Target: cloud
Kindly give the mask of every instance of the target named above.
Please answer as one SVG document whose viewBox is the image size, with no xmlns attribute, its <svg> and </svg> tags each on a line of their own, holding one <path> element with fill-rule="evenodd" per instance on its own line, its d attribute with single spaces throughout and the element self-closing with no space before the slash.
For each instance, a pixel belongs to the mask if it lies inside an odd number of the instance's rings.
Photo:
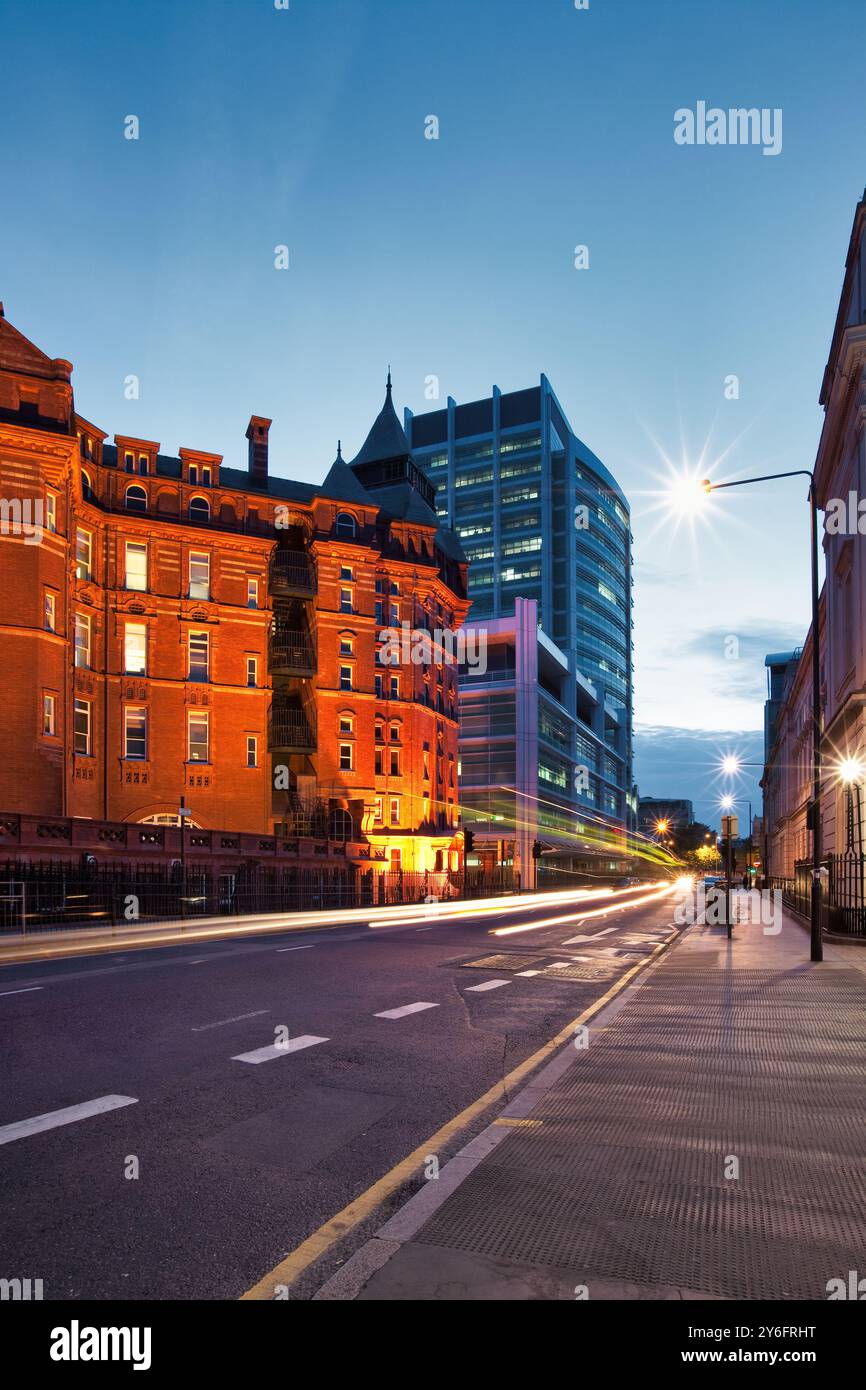
<svg viewBox="0 0 866 1390">
<path fill-rule="evenodd" d="M 719 799 L 724 792 L 729 792 L 735 797 L 736 809 L 745 823 L 747 819 L 747 802 L 751 801 L 753 813 L 760 813 L 762 798 L 759 782 L 763 765 L 763 735 L 761 731 L 691 729 L 656 725 L 636 725 L 634 738 L 636 779 L 642 796 L 683 797 L 693 801 L 697 819 L 712 825 L 719 824 Z M 720 758 L 733 753 L 739 757 L 744 766 L 736 778 L 723 777 L 719 770 Z"/>
</svg>

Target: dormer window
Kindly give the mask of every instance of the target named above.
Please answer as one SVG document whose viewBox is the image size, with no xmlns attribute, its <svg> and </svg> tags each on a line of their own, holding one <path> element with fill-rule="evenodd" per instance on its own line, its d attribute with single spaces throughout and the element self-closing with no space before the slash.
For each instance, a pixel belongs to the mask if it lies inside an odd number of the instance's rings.
<svg viewBox="0 0 866 1390">
<path fill-rule="evenodd" d="M 208 499 L 201 497 L 193 497 L 189 503 L 189 520 L 200 523 L 207 523 L 210 519 L 210 505 Z"/>
<path fill-rule="evenodd" d="M 135 470 L 134 454 L 129 451 L 125 451 L 124 460 L 125 471 L 132 474 Z"/>
<path fill-rule="evenodd" d="M 211 486 L 211 471 L 210 467 L 204 466 L 202 468 L 202 477 L 201 481 L 203 486 Z"/>
<path fill-rule="evenodd" d="M 148 456 L 140 453 L 138 461 L 138 472 L 142 475 L 146 475 L 149 470 L 149 463 Z"/>
<path fill-rule="evenodd" d="M 125 496 L 125 505 L 127 510 L 142 513 L 147 511 L 147 494 L 144 488 L 136 485 L 128 486 Z"/>
<path fill-rule="evenodd" d="M 346 512 L 338 512 L 336 518 L 336 535 L 354 538 L 356 536 L 357 526 L 356 518 L 353 514 Z"/>
<path fill-rule="evenodd" d="M 189 464 L 189 482 L 194 485 L 198 483 L 198 469 L 196 464 Z"/>
<path fill-rule="evenodd" d="M 85 501 L 93 501 L 93 495 L 92 482 L 88 472 L 83 469 L 81 474 L 82 484 L 82 493 Z"/>
</svg>

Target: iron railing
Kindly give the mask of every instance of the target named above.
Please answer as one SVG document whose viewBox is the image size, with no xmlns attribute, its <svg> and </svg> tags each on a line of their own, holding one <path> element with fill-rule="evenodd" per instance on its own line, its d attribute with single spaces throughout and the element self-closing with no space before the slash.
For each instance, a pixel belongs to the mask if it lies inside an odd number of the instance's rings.
<svg viewBox="0 0 866 1390">
<path fill-rule="evenodd" d="M 268 651 L 269 669 L 272 674 L 288 674 L 304 676 L 314 675 L 316 668 L 316 652 L 312 637 L 304 631 L 290 630 L 277 625 L 269 637 Z"/>
<path fill-rule="evenodd" d="M 315 558 L 306 552 L 277 549 L 272 553 L 269 564 L 269 588 L 272 593 L 312 596 L 317 592 L 317 571 Z"/>
<path fill-rule="evenodd" d="M 316 748 L 315 729 L 302 710 L 294 707 L 287 707 L 273 700 L 268 717 L 268 746 L 270 751 L 283 752 L 314 752 Z"/>
</svg>

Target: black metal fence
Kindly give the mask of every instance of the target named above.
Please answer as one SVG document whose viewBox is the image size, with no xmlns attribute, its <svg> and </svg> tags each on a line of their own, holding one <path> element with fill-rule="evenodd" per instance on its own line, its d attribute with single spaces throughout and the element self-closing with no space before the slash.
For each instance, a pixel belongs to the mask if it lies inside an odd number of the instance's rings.
<svg viewBox="0 0 866 1390">
<path fill-rule="evenodd" d="M 25 933 L 66 928 L 125 926 L 209 917 L 364 908 L 484 897 L 517 891 L 520 883 L 509 868 L 487 873 L 472 869 L 459 873 L 382 872 L 345 865 L 337 868 L 244 866 L 230 872 L 216 872 L 207 867 L 188 864 L 185 875 L 179 866 L 97 865 L 88 873 L 58 862 L 31 863 L 8 861 L 0 866 L 0 933 Z"/>
<path fill-rule="evenodd" d="M 826 931 L 855 938 L 866 938 L 866 856 L 855 851 L 829 856 L 823 860 L 822 927 Z M 771 878 L 768 886 L 782 889 L 784 906 L 807 919 L 811 912 L 812 861 L 797 861 L 792 878 Z"/>
</svg>

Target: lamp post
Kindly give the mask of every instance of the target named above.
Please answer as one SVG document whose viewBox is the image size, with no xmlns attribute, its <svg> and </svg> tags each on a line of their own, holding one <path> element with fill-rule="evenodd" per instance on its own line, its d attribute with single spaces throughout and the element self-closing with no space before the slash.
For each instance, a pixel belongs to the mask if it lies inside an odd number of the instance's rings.
<svg viewBox="0 0 866 1390">
<path fill-rule="evenodd" d="M 812 640 L 812 722 L 813 736 L 812 759 L 812 798 L 807 823 L 812 832 L 811 939 L 811 961 L 818 962 L 823 961 L 823 943 L 821 921 L 821 860 L 822 856 L 820 807 L 821 787 L 821 736 L 819 622 L 818 555 L 818 524 L 814 472 L 805 469 L 789 471 L 723 483 L 703 482 L 704 491 L 708 493 L 724 489 L 792 477 L 803 476 L 809 479 L 808 499 L 810 510 Z"/>
</svg>

